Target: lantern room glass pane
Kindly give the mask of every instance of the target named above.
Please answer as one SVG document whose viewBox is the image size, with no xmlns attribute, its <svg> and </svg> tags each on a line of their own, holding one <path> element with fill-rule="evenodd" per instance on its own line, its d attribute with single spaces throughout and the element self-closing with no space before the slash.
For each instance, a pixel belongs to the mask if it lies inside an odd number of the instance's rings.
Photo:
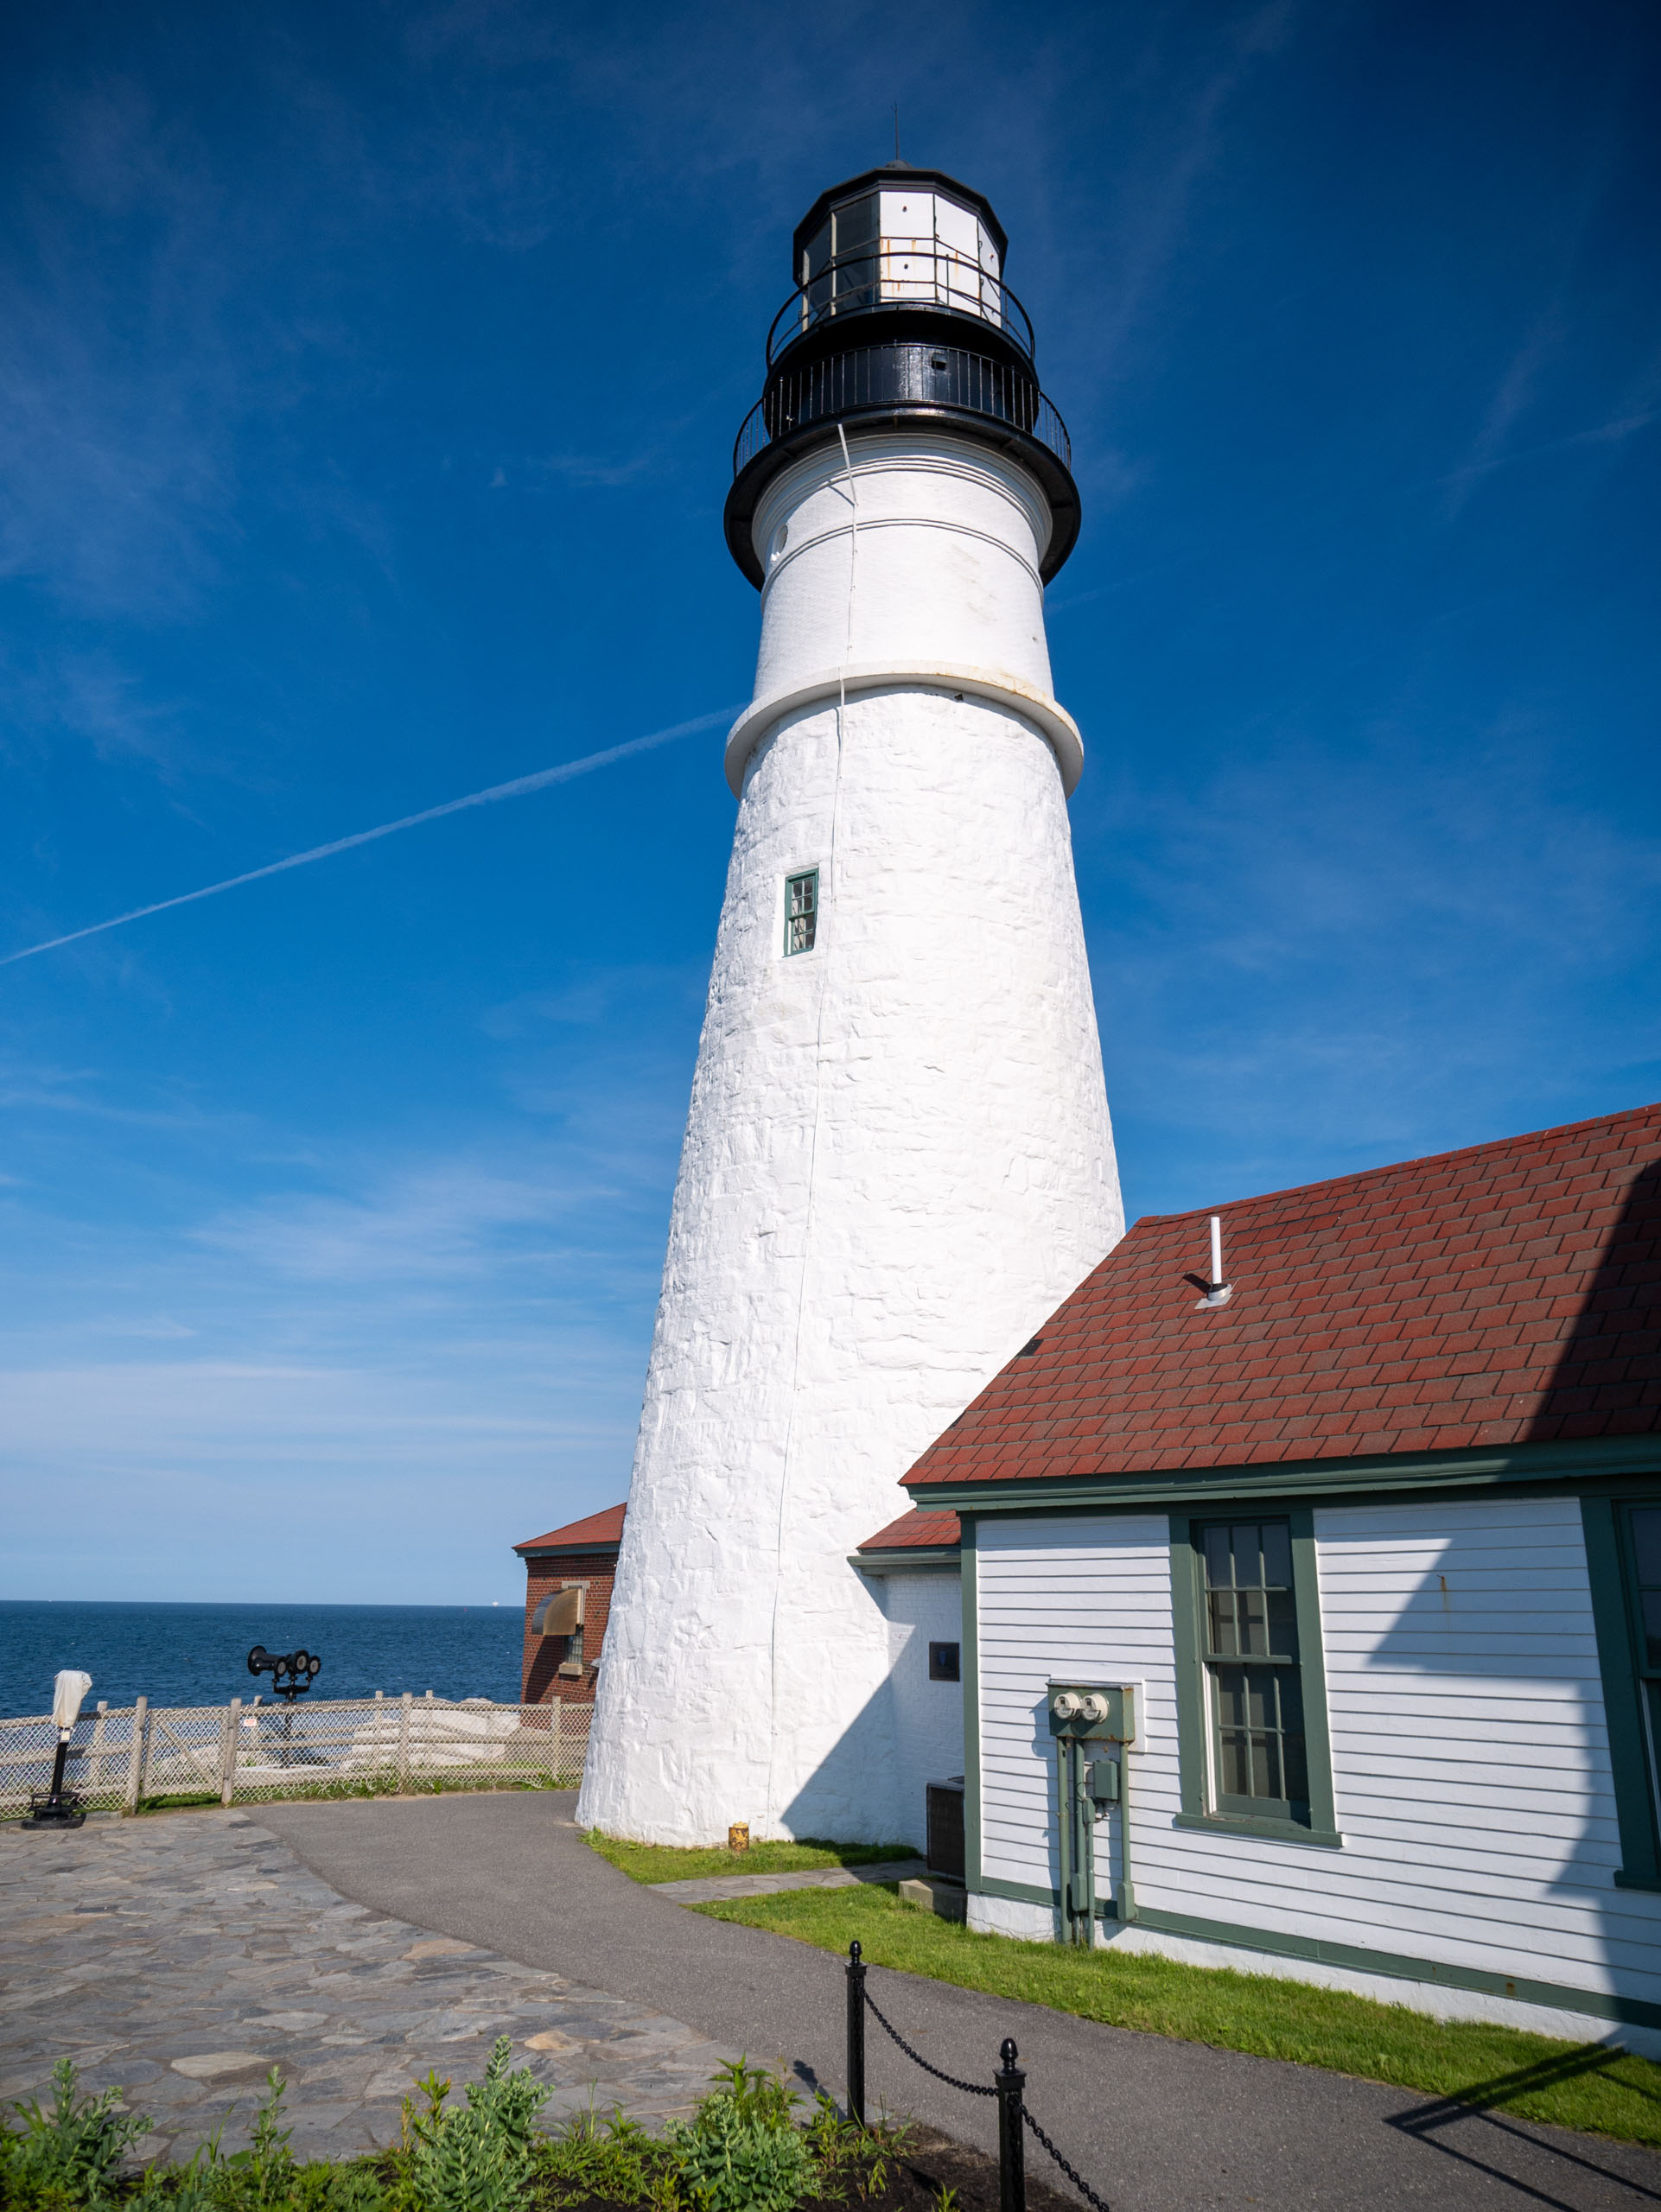
<svg viewBox="0 0 1661 2212">
<path fill-rule="evenodd" d="M 834 265 L 832 270 L 833 310 L 872 306 L 877 298 L 875 247 L 878 232 L 878 197 L 874 193 L 832 211 Z"/>
</svg>

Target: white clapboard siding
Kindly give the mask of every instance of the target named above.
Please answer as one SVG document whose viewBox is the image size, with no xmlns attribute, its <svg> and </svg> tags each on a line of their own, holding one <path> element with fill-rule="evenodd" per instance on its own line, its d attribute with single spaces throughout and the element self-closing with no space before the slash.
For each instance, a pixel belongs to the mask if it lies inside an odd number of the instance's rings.
<svg viewBox="0 0 1661 2212">
<path fill-rule="evenodd" d="M 958 1776 L 964 1772 L 963 1698 L 959 1685 L 929 1679 L 929 1644 L 932 1640 L 958 1643 L 962 1631 L 961 1586 L 958 1574 L 897 1573 L 872 1580 L 872 1588 L 890 1624 L 888 1692 L 892 1705 L 896 1758 L 896 1808 L 882 1831 L 883 1837 L 921 1847 L 926 1840 L 926 1785 Z"/>
<path fill-rule="evenodd" d="M 1142 1741 L 1132 1761 L 1134 1878 L 1143 1908 L 1511 1977 L 1661 2002 L 1661 1897 L 1613 1887 L 1620 1853 L 1595 1636 L 1577 1503 L 1570 1497 L 1331 1508 L 1315 1514 L 1322 1637 L 1340 1850 L 1176 1828 L 1179 1789 L 1167 1519 L 1137 1513 L 983 1521 L 977 1531 L 983 1874 L 1047 1888 L 1056 1873 L 1051 1743 L 1044 1712 L 1044 1685 L 1055 1675 L 1143 1681 L 1147 1694 Z"/>
<path fill-rule="evenodd" d="M 978 1647 L 982 1722 L 982 1872 L 994 1878 L 1047 1887 L 1057 1878 L 1052 1740 L 1047 1726 L 1046 1686 L 1053 1676 L 1145 1682 L 1142 1751 L 1137 1762 L 1133 1859 L 1143 1821 L 1152 1814 L 1165 1831 L 1177 1805 L 1174 1683 L 1171 1630 L 1168 1524 L 1164 1516 L 1092 1516 L 1029 1522 L 982 1522 L 977 1531 Z M 1116 1866 L 1098 1870 L 1102 1887 L 1118 1873 Z"/>
</svg>

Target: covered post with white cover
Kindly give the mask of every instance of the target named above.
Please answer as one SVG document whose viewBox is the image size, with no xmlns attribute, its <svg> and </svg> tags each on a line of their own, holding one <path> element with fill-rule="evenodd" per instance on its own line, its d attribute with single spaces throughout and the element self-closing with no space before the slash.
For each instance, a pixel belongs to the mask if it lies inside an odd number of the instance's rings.
<svg viewBox="0 0 1661 2212">
<path fill-rule="evenodd" d="M 92 1687 L 92 1676 L 82 1669 L 61 1669 L 54 1676 L 52 1721 L 57 1736 L 50 1786 L 47 1791 L 31 1791 L 29 1817 L 22 1824 L 24 1827 L 78 1826 L 85 1820 L 85 1811 L 79 1794 L 66 1784 L 66 1770 L 72 1738 L 85 1699 Z"/>
</svg>

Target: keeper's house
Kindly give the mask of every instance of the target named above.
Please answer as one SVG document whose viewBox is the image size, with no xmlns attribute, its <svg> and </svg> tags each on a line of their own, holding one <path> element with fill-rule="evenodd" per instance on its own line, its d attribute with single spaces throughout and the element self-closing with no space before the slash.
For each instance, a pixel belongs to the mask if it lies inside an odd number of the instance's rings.
<svg viewBox="0 0 1661 2212">
<path fill-rule="evenodd" d="M 527 1579 L 522 1670 L 522 1703 L 563 1700 L 592 1707 L 627 1508 L 620 1504 L 512 1547 L 526 1565 Z"/>
<path fill-rule="evenodd" d="M 915 1505 L 961 1516 L 965 1876 L 971 1925 L 1033 1937 L 1063 1934 L 1362 1990 L 1428 2009 L 1661 2050 L 1661 1106 L 1253 1199 L 1221 1215 L 1225 1299 L 1212 1291 L 1206 1216 L 1143 1218 L 910 1471 Z M 903 1571 L 909 1534 L 938 1555 L 948 1522 L 888 1529 L 856 1563 Z M 1108 1718 L 1085 1759 L 1057 1700 Z M 1134 1724 L 1084 1698 L 1134 1685 Z"/>
</svg>

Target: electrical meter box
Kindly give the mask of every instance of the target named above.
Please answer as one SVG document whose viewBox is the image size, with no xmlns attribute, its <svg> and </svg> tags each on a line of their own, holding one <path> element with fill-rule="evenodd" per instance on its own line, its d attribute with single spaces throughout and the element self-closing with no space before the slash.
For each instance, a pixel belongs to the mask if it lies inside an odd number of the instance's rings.
<svg viewBox="0 0 1661 2212">
<path fill-rule="evenodd" d="M 1053 1681 L 1047 1685 L 1047 1703 L 1052 1735 L 1073 1740 L 1135 1745 L 1137 1735 L 1141 1685 Z"/>
</svg>

